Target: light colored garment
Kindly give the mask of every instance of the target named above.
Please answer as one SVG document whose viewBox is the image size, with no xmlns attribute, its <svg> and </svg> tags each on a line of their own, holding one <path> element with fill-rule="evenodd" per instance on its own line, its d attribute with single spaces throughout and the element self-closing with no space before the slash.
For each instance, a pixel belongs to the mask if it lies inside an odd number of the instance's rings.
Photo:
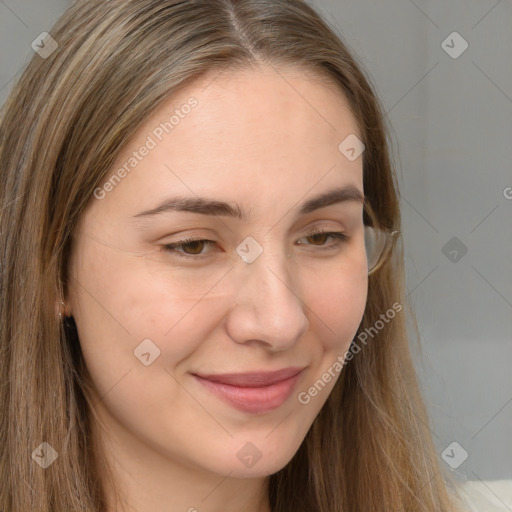
<svg viewBox="0 0 512 512">
<path fill-rule="evenodd" d="M 483 481 L 477 480 L 475 481 L 468 481 L 462 482 L 458 485 L 457 489 L 466 506 L 467 512 L 512 512 L 512 480 L 505 480 Z"/>
</svg>

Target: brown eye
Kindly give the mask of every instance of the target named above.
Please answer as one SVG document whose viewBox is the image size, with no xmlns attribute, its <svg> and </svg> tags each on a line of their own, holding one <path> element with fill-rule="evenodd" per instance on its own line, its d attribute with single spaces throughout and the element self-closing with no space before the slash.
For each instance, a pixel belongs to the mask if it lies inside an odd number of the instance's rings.
<svg viewBox="0 0 512 512">
<path fill-rule="evenodd" d="M 305 238 L 311 241 L 313 246 L 314 245 L 325 245 L 326 242 L 329 237 L 329 233 L 316 233 L 305 237 Z"/>
<path fill-rule="evenodd" d="M 317 231 L 305 236 L 301 240 L 307 241 L 305 242 L 298 241 L 299 245 L 310 245 L 319 247 L 327 249 L 336 247 L 336 245 L 342 242 L 346 242 L 349 238 L 349 236 L 341 232 L 337 232 Z M 329 244 L 329 238 L 334 244 Z"/>
<path fill-rule="evenodd" d="M 211 246 L 216 243 L 210 240 L 196 239 L 186 239 L 180 241 L 167 244 L 163 246 L 163 250 L 185 258 L 190 257 L 190 258 L 206 256 L 205 252 L 206 246 Z"/>
<path fill-rule="evenodd" d="M 201 240 L 195 240 L 190 242 L 189 242 L 181 246 L 183 251 L 187 254 L 189 254 L 196 255 L 201 253 L 205 245 L 205 241 Z"/>
</svg>

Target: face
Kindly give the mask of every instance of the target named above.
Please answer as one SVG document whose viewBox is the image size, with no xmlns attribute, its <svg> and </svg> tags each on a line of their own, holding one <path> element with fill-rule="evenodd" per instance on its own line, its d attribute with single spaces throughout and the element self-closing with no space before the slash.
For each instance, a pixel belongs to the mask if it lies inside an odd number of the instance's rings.
<svg viewBox="0 0 512 512">
<path fill-rule="evenodd" d="M 94 385 L 94 409 L 104 428 L 121 444 L 129 445 L 134 458 L 156 453 L 170 461 L 198 470 L 243 477 L 269 475 L 281 469 L 293 457 L 340 375 L 340 358 L 347 350 L 363 316 L 367 293 L 367 270 L 362 217 L 362 157 L 348 160 L 338 147 L 350 134 L 362 138 L 347 102 L 339 90 L 295 69 L 279 72 L 264 67 L 257 70 L 215 73 L 179 92 L 153 113 L 119 156 L 110 174 L 96 191 L 77 226 L 71 261 L 71 278 L 67 303 L 75 320 L 85 361 Z"/>
</svg>

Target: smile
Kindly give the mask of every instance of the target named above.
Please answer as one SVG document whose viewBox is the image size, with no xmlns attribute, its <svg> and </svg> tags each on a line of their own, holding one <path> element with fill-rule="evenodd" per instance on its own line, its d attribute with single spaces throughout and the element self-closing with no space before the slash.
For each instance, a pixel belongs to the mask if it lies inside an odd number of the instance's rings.
<svg viewBox="0 0 512 512">
<path fill-rule="evenodd" d="M 192 375 L 208 390 L 239 410 L 252 413 L 264 413 L 275 409 L 284 404 L 294 390 L 301 375 L 303 368 L 289 368 L 276 372 L 214 375 L 202 376 L 196 374 Z"/>
</svg>

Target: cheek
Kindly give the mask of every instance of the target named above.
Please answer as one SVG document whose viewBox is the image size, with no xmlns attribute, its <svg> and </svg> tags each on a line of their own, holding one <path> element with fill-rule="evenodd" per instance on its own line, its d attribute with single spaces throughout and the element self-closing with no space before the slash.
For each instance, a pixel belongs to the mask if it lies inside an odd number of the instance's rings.
<svg viewBox="0 0 512 512">
<path fill-rule="evenodd" d="M 85 287 L 77 286 L 78 298 L 75 319 L 85 363 L 94 385 L 93 403 L 108 410 L 120 424 L 129 425 L 142 439 L 152 427 L 148 423 L 158 424 L 162 438 L 169 434 L 166 429 L 193 433 L 192 425 L 198 425 L 197 418 L 205 412 L 194 402 L 174 377 L 181 379 L 176 371 L 182 361 L 187 361 L 202 344 L 208 339 L 225 312 L 229 300 L 214 288 L 209 294 L 201 298 L 191 294 L 186 282 L 172 281 L 170 277 L 157 279 L 148 275 L 143 264 L 131 258 L 112 257 L 108 251 L 101 254 L 84 252 L 77 278 Z M 178 416 L 167 410 L 169 404 L 187 403 Z M 149 366 L 144 365 L 144 353 L 149 353 Z"/>
<path fill-rule="evenodd" d="M 359 256 L 353 260 L 350 265 L 341 265 L 325 270 L 321 273 L 310 274 L 304 278 L 303 289 L 307 291 L 304 295 L 304 301 L 309 310 L 310 324 L 315 326 L 316 334 L 315 338 L 320 340 L 325 350 L 347 348 L 356 333 L 362 319 L 366 305 L 368 289 L 368 277 L 365 252 L 359 251 Z"/>
<path fill-rule="evenodd" d="M 324 357 L 335 358 L 346 351 L 356 334 L 364 313 L 366 303 L 367 291 L 366 281 L 361 281 L 358 286 L 354 281 L 352 287 L 346 282 L 340 283 L 340 287 L 336 287 L 336 282 L 332 282 L 325 288 L 323 294 L 311 297 L 311 309 L 316 312 L 309 317 L 313 319 L 310 328 L 315 330 L 314 338 L 320 346 Z"/>
<path fill-rule="evenodd" d="M 197 287 L 183 273 L 148 264 L 147 258 L 130 255 L 94 244 L 82 248 L 76 264 L 74 293 L 74 315 L 84 356 L 90 372 L 98 376 L 100 386 L 107 388 L 118 374 L 131 368 L 137 371 L 144 367 L 134 353 L 144 340 L 152 340 L 154 354 L 159 354 L 154 363 L 155 367 L 173 367 L 180 361 L 186 358 L 205 341 L 225 311 L 228 299 L 222 295 L 222 287 L 214 288 L 211 276 L 206 276 Z"/>
</svg>

